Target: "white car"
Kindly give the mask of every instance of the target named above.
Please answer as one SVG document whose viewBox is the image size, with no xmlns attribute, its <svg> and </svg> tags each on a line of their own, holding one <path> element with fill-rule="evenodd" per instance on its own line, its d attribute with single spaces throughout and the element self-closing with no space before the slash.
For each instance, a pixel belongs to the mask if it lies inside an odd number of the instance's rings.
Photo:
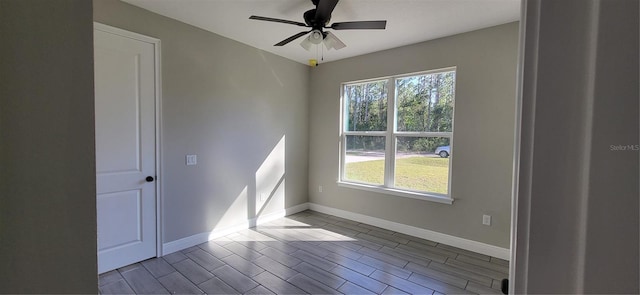
<svg viewBox="0 0 640 295">
<path fill-rule="evenodd" d="M 450 156 L 450 145 L 446 145 L 448 146 L 440 146 L 436 148 L 435 153 L 436 154 L 437 154 L 442 158 L 446 158 Z"/>
</svg>

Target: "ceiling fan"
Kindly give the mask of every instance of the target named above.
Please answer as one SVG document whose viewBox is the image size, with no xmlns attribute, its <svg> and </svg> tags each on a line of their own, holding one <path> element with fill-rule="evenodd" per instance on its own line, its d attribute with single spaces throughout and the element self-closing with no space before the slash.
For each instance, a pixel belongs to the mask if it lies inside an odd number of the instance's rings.
<svg viewBox="0 0 640 295">
<path fill-rule="evenodd" d="M 306 11 L 303 15 L 305 23 L 288 20 L 252 15 L 248 19 L 282 23 L 311 28 L 311 30 L 298 33 L 289 37 L 274 45 L 275 46 L 283 46 L 309 33 L 309 35 L 301 44 L 306 50 L 310 50 L 311 46 L 323 43 L 329 49 L 340 49 L 347 46 L 331 32 L 325 32 L 324 29 L 341 30 L 366 29 L 386 29 L 386 20 L 370 21 L 337 22 L 328 26 L 332 13 L 339 0 L 311 0 L 313 4 L 317 8 Z"/>
</svg>

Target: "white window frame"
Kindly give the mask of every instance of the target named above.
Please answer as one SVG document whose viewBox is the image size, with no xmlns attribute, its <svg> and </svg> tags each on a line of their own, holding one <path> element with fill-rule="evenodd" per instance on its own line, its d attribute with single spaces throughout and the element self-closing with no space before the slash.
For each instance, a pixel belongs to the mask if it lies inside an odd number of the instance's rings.
<svg viewBox="0 0 640 295">
<path fill-rule="evenodd" d="M 340 142 L 339 175 L 338 186 L 369 191 L 390 195 L 431 201 L 448 204 L 452 204 L 454 200 L 451 195 L 453 153 L 449 156 L 448 183 L 447 195 L 432 192 L 416 191 L 408 189 L 394 187 L 397 144 L 397 137 L 444 137 L 449 138 L 450 150 L 453 150 L 453 137 L 455 121 L 455 89 L 457 82 L 457 66 L 406 74 L 342 83 L 340 91 Z M 435 74 L 451 71 L 455 72 L 452 123 L 451 132 L 397 132 L 396 107 L 397 94 L 395 88 L 396 80 L 408 77 Z M 346 85 L 351 85 L 372 82 L 386 80 L 387 86 L 387 131 L 346 131 L 345 124 L 348 110 L 345 106 L 345 99 L 344 90 Z M 384 185 L 379 185 L 359 182 L 345 179 L 346 140 L 348 136 L 376 136 L 385 137 Z"/>
</svg>

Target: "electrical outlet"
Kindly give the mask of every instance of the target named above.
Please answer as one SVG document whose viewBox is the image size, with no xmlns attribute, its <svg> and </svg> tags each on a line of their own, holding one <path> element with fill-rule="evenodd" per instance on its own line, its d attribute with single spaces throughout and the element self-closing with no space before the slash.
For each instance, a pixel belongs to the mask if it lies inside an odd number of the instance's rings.
<svg viewBox="0 0 640 295">
<path fill-rule="evenodd" d="M 323 188 L 320 184 L 320 186 L 318 186 L 318 190 L 321 194 L 323 192 Z"/>
<path fill-rule="evenodd" d="M 485 225 L 490 226 L 491 224 L 491 216 L 489 215 L 483 215 L 483 217 L 482 221 L 483 225 Z"/>
<path fill-rule="evenodd" d="M 185 164 L 189 166 L 192 165 L 196 165 L 197 163 L 197 155 L 186 155 L 186 162 Z"/>
</svg>

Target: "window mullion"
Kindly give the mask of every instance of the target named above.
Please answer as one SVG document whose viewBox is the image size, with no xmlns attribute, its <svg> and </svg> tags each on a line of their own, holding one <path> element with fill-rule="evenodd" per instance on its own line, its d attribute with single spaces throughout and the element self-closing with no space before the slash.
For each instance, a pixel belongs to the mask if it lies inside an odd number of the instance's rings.
<svg viewBox="0 0 640 295">
<path fill-rule="evenodd" d="M 396 130 L 395 134 L 396 136 L 411 137 L 452 137 L 452 132 L 419 132 L 411 131 L 397 132 Z"/>
<path fill-rule="evenodd" d="M 347 142 L 346 144 L 347 139 L 347 135 L 343 132 L 342 132 L 340 144 L 340 148 L 339 171 L 339 177 L 340 181 L 342 181 L 346 178 L 345 176 L 346 154 Z"/>
<path fill-rule="evenodd" d="M 394 187 L 396 144 L 396 139 L 394 134 L 396 130 L 396 113 L 395 102 L 396 98 L 395 87 L 395 78 L 391 78 L 388 80 L 387 103 L 387 130 L 385 156 L 386 161 L 385 166 L 385 176 L 384 178 L 386 187 Z"/>
<path fill-rule="evenodd" d="M 345 89 L 344 85 L 342 85 L 340 91 L 340 104 L 341 108 L 340 119 L 339 133 L 340 137 L 340 147 L 339 145 L 340 152 L 339 159 L 339 164 L 338 179 L 342 182 L 345 178 L 345 174 L 346 151 L 346 135 L 345 133 L 347 129 L 346 126 L 348 118 L 347 110 L 346 106 Z"/>
<path fill-rule="evenodd" d="M 343 133 L 347 135 L 362 136 L 386 136 L 387 132 L 385 131 L 344 131 Z"/>
</svg>

